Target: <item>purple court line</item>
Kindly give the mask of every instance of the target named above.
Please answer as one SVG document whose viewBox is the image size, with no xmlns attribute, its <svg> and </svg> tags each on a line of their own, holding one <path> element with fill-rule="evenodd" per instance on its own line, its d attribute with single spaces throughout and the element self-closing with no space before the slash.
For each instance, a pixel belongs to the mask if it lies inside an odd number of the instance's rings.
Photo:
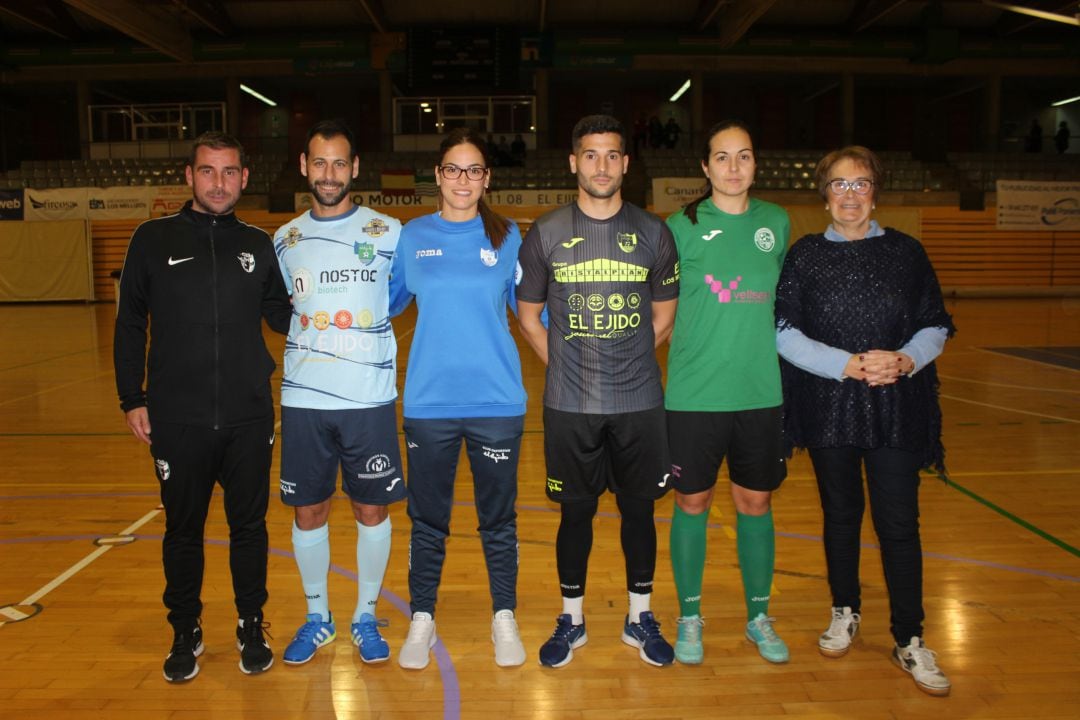
<svg viewBox="0 0 1080 720">
<path fill-rule="evenodd" d="M 444 709 L 443 720 L 460 720 L 461 693 L 457 675 L 451 657 L 441 638 L 438 638 L 433 648 L 439 671 L 443 688 Z M 101 535 L 67 535 L 65 536 L 45 536 L 33 538 L 18 538 L 0 539 L 0 545 L 27 544 L 37 542 L 62 542 L 80 540 L 94 541 Z M 410 606 L 404 600 L 394 593 L 382 587 L 380 597 L 385 599 L 407 618 L 411 618 Z M 354 582 L 358 580 L 357 574 L 332 563 L 330 569 Z M 270 547 L 267 552 L 273 555 L 295 559 L 293 552 Z M 229 541 L 209 538 L 204 540 L 205 544 L 228 548 Z M 164 536 L 149 534 L 134 534 L 135 539 L 161 541 Z"/>
<path fill-rule="evenodd" d="M 1017 573 L 1060 580 L 1068 582 L 1080 583 L 1080 577 L 1061 573 L 982 560 L 923 550 L 924 557 Z M 86 539 L 91 540 L 98 539 L 99 535 L 45 536 L 37 537 L 0 539 L 0 545 L 39 542 L 55 542 Z M 823 539 L 818 535 L 777 531 L 776 536 L 822 543 Z M 558 509 L 542 506 L 517 505 L 517 510 L 522 511 L 554 513 Z M 407 617 L 411 617 L 406 604 L 388 592 L 387 598 Z M 0 500 L 27 499 L 61 499 L 55 495 L 44 496 L 0 496 Z M 618 518 L 619 514 L 610 512 L 597 512 L 598 516 L 606 518 Z M 83 496 L 92 497 L 120 497 L 126 495 L 103 493 Z M 861 543 L 861 547 L 869 549 L 879 549 L 880 545 L 873 543 Z M 709 523 L 708 528 L 719 529 L 725 526 L 720 523 Z M 656 521 L 662 523 L 670 523 L 670 518 L 656 517 Z M 455 506 L 472 506 L 470 502 L 456 501 Z M 149 539 L 161 536 L 135 535 Z M 62 499 L 66 499 L 77 496 L 66 495 Z M 292 557 L 292 553 L 286 553 L 287 557 Z M 208 543 L 221 541 L 206 540 Z M 436 648 L 442 643 L 439 639 Z M 271 551 L 276 553 L 285 551 Z M 338 572 L 347 572 L 339 569 Z"/>
</svg>

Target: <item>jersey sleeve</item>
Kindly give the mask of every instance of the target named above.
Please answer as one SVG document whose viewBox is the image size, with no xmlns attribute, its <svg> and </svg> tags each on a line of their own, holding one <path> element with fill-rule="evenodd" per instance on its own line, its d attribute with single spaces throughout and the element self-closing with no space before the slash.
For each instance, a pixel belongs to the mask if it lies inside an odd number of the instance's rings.
<svg viewBox="0 0 1080 720">
<path fill-rule="evenodd" d="M 673 234 L 667 224 L 660 222 L 657 255 L 649 276 L 653 301 L 663 301 L 675 299 L 679 294 L 679 260 Z"/>
<path fill-rule="evenodd" d="M 516 298 L 525 302 L 544 303 L 547 297 L 548 283 L 548 270 L 543 245 L 543 239 L 538 222 L 534 222 L 524 238 L 519 255 L 520 273 L 521 277 L 516 286 Z"/>
<path fill-rule="evenodd" d="M 392 261 L 389 282 L 389 313 L 391 317 L 397 316 L 406 309 L 413 299 L 413 294 L 408 291 L 406 274 L 405 249 L 408 244 L 408 226 L 406 225 L 402 230 L 398 238 Z"/>
</svg>

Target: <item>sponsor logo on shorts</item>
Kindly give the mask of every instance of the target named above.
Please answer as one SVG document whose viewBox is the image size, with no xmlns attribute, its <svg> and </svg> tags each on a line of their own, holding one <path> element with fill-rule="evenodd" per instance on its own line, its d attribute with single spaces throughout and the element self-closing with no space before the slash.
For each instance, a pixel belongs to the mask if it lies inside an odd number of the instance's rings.
<svg viewBox="0 0 1080 720">
<path fill-rule="evenodd" d="M 155 466 L 156 474 L 163 483 L 168 480 L 171 474 L 171 469 L 169 463 L 163 459 L 155 459 Z"/>
<path fill-rule="evenodd" d="M 387 492 L 391 492 L 397 484 L 401 481 L 401 477 L 395 477 L 386 488 L 385 488 Z"/>
<path fill-rule="evenodd" d="M 379 479 L 387 477 L 397 471 L 392 465 L 388 456 L 384 454 L 380 454 L 372 456 L 368 459 L 365 465 L 366 472 L 357 474 L 358 479 Z"/>
<path fill-rule="evenodd" d="M 554 493 L 558 493 L 562 491 L 563 481 L 548 477 L 547 480 L 547 491 Z"/>
<path fill-rule="evenodd" d="M 483 455 L 491 460 L 496 464 L 501 461 L 509 460 L 511 451 L 509 448 L 505 449 L 491 448 L 483 445 Z"/>
<path fill-rule="evenodd" d="M 287 482 L 283 479 L 279 479 L 279 489 L 281 494 L 286 495 L 292 495 L 296 494 L 296 483 Z"/>
</svg>

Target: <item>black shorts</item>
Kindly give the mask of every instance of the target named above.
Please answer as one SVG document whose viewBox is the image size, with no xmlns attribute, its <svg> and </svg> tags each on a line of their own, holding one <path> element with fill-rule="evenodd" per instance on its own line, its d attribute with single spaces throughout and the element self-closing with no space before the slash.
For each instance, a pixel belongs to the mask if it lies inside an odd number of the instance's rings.
<svg viewBox="0 0 1080 720">
<path fill-rule="evenodd" d="M 339 410 L 322 410 L 282 406 L 282 438 L 280 492 L 281 500 L 288 506 L 305 506 L 317 504 L 329 499 L 335 493 L 338 467 L 342 468 L 342 489 L 354 502 L 370 505 L 388 505 L 405 498 L 406 492 L 397 434 L 394 402 L 370 408 Z"/>
<path fill-rule="evenodd" d="M 597 497 L 606 491 L 646 500 L 657 499 L 668 491 L 670 484 L 664 409 L 659 406 L 646 411 L 612 414 L 592 414 L 564 412 L 545 407 L 543 415 L 545 432 L 544 441 L 547 474 L 546 491 L 549 498 L 556 502 L 570 502 Z"/>
<path fill-rule="evenodd" d="M 684 495 L 706 491 L 714 486 L 723 460 L 727 455 L 729 475 L 733 483 L 749 490 L 762 491 L 776 491 L 787 475 L 782 423 L 782 407 L 725 412 L 667 411 L 668 439 L 672 461 L 671 471 L 675 489 Z"/>
</svg>

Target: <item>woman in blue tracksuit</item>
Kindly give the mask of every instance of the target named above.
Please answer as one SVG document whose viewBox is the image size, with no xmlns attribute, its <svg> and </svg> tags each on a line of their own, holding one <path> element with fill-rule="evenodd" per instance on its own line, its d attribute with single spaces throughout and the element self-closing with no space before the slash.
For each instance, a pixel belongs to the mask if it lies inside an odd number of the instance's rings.
<svg viewBox="0 0 1080 720">
<path fill-rule="evenodd" d="M 521 238 L 517 226 L 494 213 L 482 199 L 491 178 L 485 141 L 472 130 L 460 127 L 443 139 L 436 178 L 440 191 L 440 212 L 414 219 L 404 227 L 392 266 L 391 314 L 400 313 L 415 296 L 419 312 L 407 364 L 403 406 L 408 465 L 408 513 L 412 521 L 409 581 L 412 617 L 409 633 L 398 655 L 401 667 L 422 670 L 429 662 L 429 650 L 436 642 L 434 614 L 449 527 L 457 462 L 463 439 L 473 473 L 475 498 L 493 605 L 492 635 L 497 666 L 515 666 L 524 663 L 525 655 L 514 616 L 518 562 L 516 521 L 517 469 L 526 403 L 519 356 L 508 326 L 507 307 L 514 308 L 514 283 Z"/>
</svg>

